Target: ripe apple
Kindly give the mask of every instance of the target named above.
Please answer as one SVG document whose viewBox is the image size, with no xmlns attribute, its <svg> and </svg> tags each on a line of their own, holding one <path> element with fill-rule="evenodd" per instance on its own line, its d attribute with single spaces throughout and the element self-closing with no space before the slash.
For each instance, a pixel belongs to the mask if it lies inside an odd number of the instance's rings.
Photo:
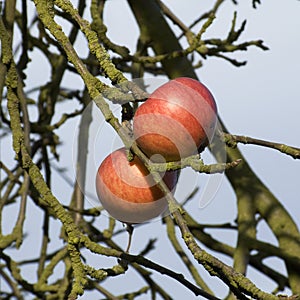
<svg viewBox="0 0 300 300">
<path fill-rule="evenodd" d="M 119 220 L 126 223 L 141 223 L 156 217 L 166 210 L 168 204 L 163 193 L 155 183 L 150 174 L 146 168 L 136 155 L 130 163 L 127 159 L 126 148 L 120 148 L 106 157 L 99 167 L 96 176 L 96 189 L 99 200 L 110 215 Z M 165 172 L 162 177 L 171 192 L 173 193 L 178 179 L 178 171 Z"/>
<path fill-rule="evenodd" d="M 217 118 L 217 107 L 214 98 L 208 89 L 200 82 L 190 78 L 182 77 L 170 81 L 156 89 L 142 105 L 136 111 L 133 121 L 133 128 L 134 136 L 138 145 L 150 158 L 155 154 L 159 154 L 163 156 L 166 161 L 176 161 L 196 153 L 199 148 L 204 148 L 212 137 L 215 130 Z"/>
</svg>

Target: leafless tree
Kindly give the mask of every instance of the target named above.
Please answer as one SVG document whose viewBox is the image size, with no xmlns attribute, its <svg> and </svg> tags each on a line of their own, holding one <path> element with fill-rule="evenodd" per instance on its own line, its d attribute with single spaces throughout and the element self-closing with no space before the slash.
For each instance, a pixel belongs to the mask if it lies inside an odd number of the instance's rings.
<svg viewBox="0 0 300 300">
<path fill-rule="evenodd" d="M 237 67 L 242 67 L 246 61 L 235 60 L 235 51 L 246 51 L 251 47 L 268 50 L 262 40 L 240 41 L 247 21 L 237 24 L 237 14 L 233 13 L 227 36 L 206 38 L 206 30 L 214 24 L 224 0 L 216 0 L 207 11 L 201 11 L 201 2 L 196 9 L 200 12 L 198 18 L 187 25 L 160 0 L 137 1 L 127 0 L 128 5 L 140 30 L 134 54 L 127 46 L 117 44 L 109 38 L 104 14 L 108 1 L 100 0 L 85 1 L 55 0 L 7 0 L 0 2 L 1 17 L 0 22 L 1 53 L 0 70 L 0 130 L 1 146 L 8 155 L 0 163 L 0 225 L 0 279 L 2 287 L 0 299 L 76 299 L 89 291 L 97 292 L 107 299 L 132 299 L 140 297 L 171 299 L 171 293 L 152 273 L 169 276 L 195 295 L 210 299 L 219 299 L 201 276 L 200 265 L 212 276 L 218 277 L 228 289 L 228 299 L 296 299 L 300 292 L 300 235 L 296 224 L 283 205 L 263 183 L 251 168 L 237 147 L 239 143 L 271 148 L 295 159 L 300 159 L 300 149 L 286 145 L 229 133 L 221 119 L 215 142 L 208 146 L 219 163 L 205 165 L 199 156 L 190 157 L 181 162 L 159 165 L 151 162 L 131 139 L 131 120 L 139 103 L 147 99 L 147 88 L 133 80 L 147 75 L 174 78 L 184 76 L 197 79 L 196 69 L 212 57 L 220 58 Z M 193 168 L 195 172 L 208 173 L 225 172 L 236 194 L 237 218 L 226 224 L 202 224 L 172 196 L 168 196 L 169 205 L 173 207 L 171 214 L 163 218 L 161 225 L 179 258 L 186 266 L 186 274 L 179 273 L 147 258 L 150 251 L 163 252 L 152 239 L 138 256 L 125 251 L 123 246 L 116 243 L 115 238 L 120 232 L 116 226 L 116 220 L 110 217 L 108 228 L 95 226 L 96 219 L 103 218 L 100 207 L 89 207 L 85 200 L 85 188 L 87 150 L 83 146 L 77 154 L 77 177 L 68 179 L 65 170 L 58 168 L 62 140 L 58 131 L 74 119 L 80 120 L 78 145 L 87 145 L 91 113 L 88 107 L 92 100 L 126 146 L 130 145 L 132 154 L 138 156 L 152 173 L 153 179 L 159 182 L 159 168 Z M 33 259 L 16 259 L 12 253 L 16 249 L 22 254 L 22 244 L 32 232 L 26 232 L 24 226 L 34 221 L 25 217 L 29 203 L 34 203 L 37 209 L 37 217 L 43 219 L 43 226 L 34 230 L 38 240 L 32 252 Z M 130 276 L 129 270 L 134 270 L 142 280 L 136 291 L 129 291 L 124 285 L 122 296 L 102 286 L 107 279 L 118 280 L 119 275 Z M 264 292 L 246 276 L 249 265 L 277 283 L 278 289 L 273 293 Z M 31 66 L 37 58 L 37 52 L 41 60 L 38 72 L 49 72 L 49 80 L 36 87 L 26 85 L 32 75 Z M 58 199 L 53 192 L 53 179 L 57 175 L 70 182 L 71 199 Z M 212 227 L 237 232 L 237 245 L 225 244 L 206 231 Z M 257 226 L 264 219 L 278 241 L 276 246 L 256 237 Z M 287 274 L 264 264 L 266 257 L 276 257 L 285 263 Z M 90 254 L 94 254 L 112 263 L 109 268 L 91 265 L 85 256 Z M 63 79 L 72 76 L 80 79 L 85 85 L 64 87 Z M 4 234 L 3 229 L 7 210 L 14 206 L 15 219 L 4 226 L 11 231 Z M 21 271 L 29 265 L 33 266 L 37 276 L 36 282 L 28 281 L 28 273 Z M 122 107 L 121 119 L 114 115 L 108 103 Z M 230 257 L 233 262 L 231 267 L 218 258 L 218 253 Z M 218 141 L 224 145 L 227 161 L 222 161 Z M 59 239 L 62 243 L 54 249 L 50 245 L 52 239 Z M 52 230 L 53 220 L 59 221 L 60 231 Z M 286 288 L 290 288 L 293 295 L 278 295 Z M 54 278 L 52 274 L 59 266 L 63 266 Z M 253 10 L 261 3 L 253 0 Z M 167 187 L 159 183 L 161 189 L 167 193 Z M 83 58 L 82 47 L 88 52 Z M 193 190 L 188 200 L 193 199 Z"/>
</svg>

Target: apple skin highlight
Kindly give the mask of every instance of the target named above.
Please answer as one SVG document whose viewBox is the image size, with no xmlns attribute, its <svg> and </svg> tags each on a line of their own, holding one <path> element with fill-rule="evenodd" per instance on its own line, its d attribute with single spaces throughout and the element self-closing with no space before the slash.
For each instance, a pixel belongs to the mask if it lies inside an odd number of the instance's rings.
<svg viewBox="0 0 300 300">
<path fill-rule="evenodd" d="M 150 174 L 146 168 L 136 155 L 130 163 L 127 159 L 126 148 L 120 148 L 106 157 L 99 167 L 96 176 L 96 189 L 98 197 L 105 210 L 113 217 L 123 222 L 132 224 L 146 222 L 158 216 L 167 210 L 168 204 L 163 193 L 155 183 Z M 175 193 L 175 188 L 178 178 L 178 171 L 171 171 L 161 175 L 164 181 L 172 193 Z"/>
<path fill-rule="evenodd" d="M 133 121 L 133 128 L 134 136 L 138 145 L 148 157 L 158 154 L 162 155 L 166 161 L 176 161 L 180 159 L 197 153 L 198 149 L 205 147 L 213 136 L 215 130 L 217 119 L 217 107 L 214 98 L 208 89 L 200 82 L 190 78 L 182 77 L 170 81 L 156 89 L 142 105 L 136 111 Z"/>
</svg>

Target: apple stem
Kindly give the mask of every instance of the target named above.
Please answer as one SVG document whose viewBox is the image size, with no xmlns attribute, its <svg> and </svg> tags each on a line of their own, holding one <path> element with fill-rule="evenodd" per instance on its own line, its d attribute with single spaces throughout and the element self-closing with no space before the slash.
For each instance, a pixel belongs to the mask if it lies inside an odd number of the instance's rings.
<svg viewBox="0 0 300 300">
<path fill-rule="evenodd" d="M 128 223 L 126 223 L 126 230 L 128 233 L 128 244 L 126 249 L 126 253 L 128 253 L 130 248 L 133 234 L 134 228 L 132 224 Z"/>
</svg>

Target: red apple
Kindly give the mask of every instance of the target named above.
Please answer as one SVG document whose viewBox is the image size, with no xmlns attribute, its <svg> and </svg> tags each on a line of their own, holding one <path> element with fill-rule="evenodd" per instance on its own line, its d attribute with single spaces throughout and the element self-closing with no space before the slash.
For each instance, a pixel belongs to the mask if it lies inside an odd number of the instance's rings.
<svg viewBox="0 0 300 300">
<path fill-rule="evenodd" d="M 196 80 L 183 77 L 172 80 L 156 89 L 142 105 L 136 111 L 133 122 L 133 132 L 137 143 L 144 152 L 150 157 L 155 154 L 159 154 L 163 156 L 166 161 L 175 161 L 193 154 L 197 153 L 199 148 L 205 147 L 214 134 L 217 118 L 217 109 L 215 101 L 211 93 L 203 84 Z"/>
<path fill-rule="evenodd" d="M 127 156 L 125 148 L 120 148 L 112 153 L 104 159 L 99 168 L 96 177 L 96 189 L 98 197 L 103 206 L 111 216 L 123 222 L 130 223 L 141 223 L 156 217 L 165 211 L 168 204 L 163 193 L 155 183 L 150 174 L 139 158 L 135 156 L 131 162 L 127 161 Z M 178 171 L 171 171 L 164 174 L 163 179 L 166 184 L 173 194 L 178 178 Z"/>
</svg>

